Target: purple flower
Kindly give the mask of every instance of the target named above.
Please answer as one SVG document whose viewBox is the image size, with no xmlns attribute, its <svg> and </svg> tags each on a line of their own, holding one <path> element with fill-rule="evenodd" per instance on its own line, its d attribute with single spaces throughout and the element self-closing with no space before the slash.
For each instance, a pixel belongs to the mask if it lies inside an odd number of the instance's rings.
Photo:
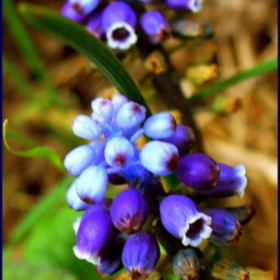
<svg viewBox="0 0 280 280">
<path fill-rule="evenodd" d="M 171 33 L 171 29 L 169 24 L 168 22 L 163 15 L 159 12 L 154 10 L 155 11 L 148 11 L 143 14 L 141 18 L 140 23 L 141 27 L 146 34 L 149 38 L 151 42 L 155 43 L 159 43 L 166 39 Z"/>
<path fill-rule="evenodd" d="M 220 163 L 218 163 L 220 170 L 220 175 L 218 181 L 216 185 L 213 189 L 209 190 L 204 190 L 201 193 L 209 196 L 220 197 L 220 198 L 227 197 L 235 195 L 239 196 L 241 199 L 244 195 L 245 190 L 247 183 L 247 179 L 245 176 L 246 171 L 244 166 L 242 165 L 241 164 L 233 167 Z"/>
<path fill-rule="evenodd" d="M 66 168 L 68 173 L 72 175 L 79 175 L 88 167 L 94 162 L 95 158 L 95 151 L 91 146 L 87 145 L 84 145 L 77 147 L 70 152 L 66 155 L 64 161 L 64 165 Z"/>
<path fill-rule="evenodd" d="M 195 143 L 195 136 L 193 130 L 189 127 L 182 125 L 178 124 L 176 129 L 169 137 L 165 138 L 160 138 L 157 140 L 161 140 L 168 143 L 172 144 L 176 146 L 178 150 L 180 155 L 186 155 L 193 147 Z"/>
<path fill-rule="evenodd" d="M 110 210 L 112 221 L 116 228 L 121 231 L 130 234 L 136 232 L 141 229 L 142 226 L 146 220 L 148 216 L 148 207 L 146 202 L 144 198 L 140 192 L 136 190 L 132 189 L 127 189 L 118 194 L 115 198 L 113 202 Z"/>
<path fill-rule="evenodd" d="M 86 26 L 87 30 L 98 38 L 100 39 L 102 36 L 104 32 L 102 28 L 102 13 L 98 13 L 91 16 L 89 20 L 87 22 Z"/>
<path fill-rule="evenodd" d="M 129 162 L 133 159 L 134 153 L 134 149 L 131 143 L 126 138 L 122 137 L 115 137 L 108 141 L 108 142 L 105 149 L 105 157 L 106 161 L 110 166 L 115 167 L 124 168 L 128 166 Z"/>
<path fill-rule="evenodd" d="M 130 272 L 132 279 L 140 275 L 140 276 L 144 277 L 150 274 L 154 268 L 159 258 L 160 254 L 159 247 L 156 239 L 154 235 L 150 232 L 145 232 L 143 231 L 130 235 L 125 244 L 122 254 L 122 261 L 126 269 Z"/>
<path fill-rule="evenodd" d="M 76 211 L 83 210 L 87 209 L 91 205 L 85 202 L 80 199 L 76 192 L 76 187 L 78 180 L 78 178 L 73 181 L 68 190 L 66 195 L 66 199 L 69 206 L 70 207 Z"/>
<path fill-rule="evenodd" d="M 93 119 L 85 115 L 78 115 L 74 120 L 72 124 L 72 130 L 74 134 L 82 138 L 89 139 L 87 140 L 92 140 L 96 139 L 101 135 L 101 131 L 99 126 L 97 124 Z"/>
<path fill-rule="evenodd" d="M 115 240 L 105 246 L 107 247 L 102 252 L 100 255 L 100 264 L 96 268 L 99 273 L 104 277 L 111 275 L 116 272 L 123 267 L 122 260 L 121 261 L 122 251 L 125 243 L 124 239 L 117 236 Z"/>
<path fill-rule="evenodd" d="M 76 237 L 76 244 L 73 249 L 76 256 L 80 259 L 84 259 L 96 265 L 100 265 L 101 259 L 101 254 L 107 244 L 111 242 L 116 236 L 117 232 L 111 220 L 110 213 L 98 205 L 93 205 L 85 211 L 84 215 L 80 221 Z"/>
<path fill-rule="evenodd" d="M 86 16 L 86 15 L 83 14 L 78 12 L 75 8 L 75 4 L 73 8 L 73 6 L 70 2 L 66 2 L 63 6 L 60 12 L 62 16 L 63 16 L 69 19 L 77 22 L 81 22 L 85 20 Z"/>
<path fill-rule="evenodd" d="M 207 209 L 203 211 L 204 213 L 212 218 L 212 225 L 211 223 L 212 230 L 211 237 L 210 235 L 209 241 L 216 245 L 217 246 L 225 246 L 233 244 L 238 242 L 240 237 L 242 233 L 242 227 L 241 225 L 235 217 L 228 211 L 224 209 L 217 208 L 213 208 L 211 209 Z"/>
<path fill-rule="evenodd" d="M 166 4 L 172 8 L 177 9 L 189 9 L 194 12 L 198 12 L 201 8 L 201 7 L 203 0 L 165 0 Z"/>
<path fill-rule="evenodd" d="M 87 15 L 95 9 L 98 5 L 100 0 L 68 0 L 74 10 L 78 11 L 76 12 L 82 15 Z"/>
<path fill-rule="evenodd" d="M 197 207 L 193 201 L 189 198 L 185 196 L 179 195 L 170 195 L 163 199 L 160 205 L 160 214 L 161 220 L 166 230 L 170 233 L 177 238 L 182 239 L 182 243 L 186 246 L 190 245 L 194 247 L 199 246 L 203 239 L 209 238 L 212 230 L 210 226 L 211 224 L 211 217 L 199 211 Z"/>
<path fill-rule="evenodd" d="M 141 165 L 151 172 L 157 175 L 162 176 L 168 175 L 172 173 L 177 166 L 179 157 L 177 148 L 171 144 L 158 141 L 151 141 L 144 145 L 144 146 L 140 152 L 140 161 Z"/>
<path fill-rule="evenodd" d="M 129 129 L 139 125 L 144 121 L 146 114 L 146 109 L 142 106 L 134 102 L 130 101 L 126 103 L 119 109 L 119 110 L 116 116 L 116 122 L 119 127 L 125 129 Z"/>
<path fill-rule="evenodd" d="M 110 48 L 115 49 L 126 50 L 132 45 L 136 43 L 137 37 L 134 29 L 136 25 L 136 15 L 134 11 L 130 7 L 130 6 L 123 2 L 112 2 L 104 9 L 102 17 L 102 27 L 105 32 L 107 39 L 107 43 Z"/>
<path fill-rule="evenodd" d="M 213 159 L 206 155 L 197 153 L 197 154 L 186 155 L 180 158 L 178 165 L 174 172 L 178 178 L 178 179 L 191 188 L 198 190 L 206 190 L 214 188 L 218 181 L 220 173 L 220 169 L 219 166 Z"/>
<path fill-rule="evenodd" d="M 146 120 L 144 124 L 144 133 L 149 137 L 155 139 L 164 139 L 170 137 L 176 130 L 177 125 L 175 120 L 173 116 L 169 113 L 165 112 L 161 112 L 163 113 L 158 113 L 153 115 Z"/>
<path fill-rule="evenodd" d="M 103 199 L 107 189 L 108 180 L 108 176 L 106 171 L 104 167 L 98 166 L 90 166 L 82 172 L 82 173 L 79 177 L 75 188 L 77 193 L 81 200 L 82 200 L 87 203 L 92 204 L 100 202 Z"/>
</svg>

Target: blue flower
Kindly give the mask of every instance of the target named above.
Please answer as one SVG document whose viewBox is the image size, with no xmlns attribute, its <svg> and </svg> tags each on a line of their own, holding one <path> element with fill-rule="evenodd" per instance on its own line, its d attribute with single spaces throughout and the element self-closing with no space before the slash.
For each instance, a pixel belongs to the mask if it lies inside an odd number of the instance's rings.
<svg viewBox="0 0 280 280">
<path fill-rule="evenodd" d="M 126 269 L 130 272 L 132 279 L 140 276 L 145 277 L 151 273 L 155 266 L 159 258 L 160 252 L 159 247 L 157 241 L 155 237 L 151 232 L 142 231 L 137 233 L 130 235 L 125 244 L 122 254 L 122 262 Z"/>
<path fill-rule="evenodd" d="M 198 153 L 194 154 L 187 155 L 180 157 L 180 159 L 177 167 L 174 171 L 179 180 L 191 188 L 198 190 L 204 190 L 213 189 L 216 185 L 218 181 L 220 173 L 220 168 L 218 164 L 214 160 L 208 156 L 203 154 Z"/>
<path fill-rule="evenodd" d="M 77 12 L 78 13 L 82 15 L 87 15 L 93 11 L 98 5 L 100 1 L 101 0 L 68 0 L 72 7 L 72 8 L 76 10 Z"/>
<path fill-rule="evenodd" d="M 144 198 L 140 192 L 136 190 L 132 189 L 127 189 L 118 194 L 115 198 L 113 202 L 110 210 L 112 221 L 116 228 L 119 230 L 130 234 L 139 231 L 148 217 L 148 206 Z"/>
<path fill-rule="evenodd" d="M 140 152 L 140 162 L 142 166 L 143 166 L 151 172 L 157 175 L 161 176 L 165 176 L 171 174 L 177 166 L 179 158 L 178 151 L 176 147 L 172 144 L 166 143 L 159 141 L 151 141 L 144 145 Z"/>
<path fill-rule="evenodd" d="M 194 146 L 195 142 L 195 136 L 193 130 L 189 127 L 179 124 L 178 124 L 176 128 L 176 131 L 172 132 L 169 137 L 159 138 L 157 139 L 175 145 L 177 148 L 180 156 L 186 155 Z"/>
<path fill-rule="evenodd" d="M 146 120 L 143 127 L 144 129 L 144 133 L 149 137 L 155 139 L 164 139 L 169 137 L 176 131 L 177 127 L 177 126 L 176 122 L 174 118 L 171 114 L 166 112 L 161 112 L 163 113 L 158 113 L 153 115 Z"/>
<path fill-rule="evenodd" d="M 207 209 L 203 211 L 204 213 L 212 218 L 212 225 L 211 223 L 212 230 L 211 237 L 210 235 L 209 241 L 218 246 L 224 246 L 231 245 L 238 242 L 242 233 L 242 227 L 241 225 L 235 217 L 228 211 L 224 209 L 218 208 L 210 208 L 212 209 Z"/>
<path fill-rule="evenodd" d="M 193 12 L 198 12 L 201 8 L 203 0 L 165 0 L 166 4 L 170 7 L 174 9 L 188 9 L 192 11 Z"/>
<path fill-rule="evenodd" d="M 75 4 L 73 8 L 73 6 L 70 2 L 66 2 L 61 9 L 60 13 L 65 17 L 74 21 L 81 22 L 82 22 L 86 19 L 86 15 L 82 14 L 84 13 L 79 13 L 75 8 Z"/>
<path fill-rule="evenodd" d="M 82 200 L 87 203 L 92 204 L 99 202 L 104 198 L 107 189 L 108 179 L 108 175 L 104 167 L 93 165 L 84 170 L 77 180 L 77 183 L 75 188 L 77 193 L 81 200 Z"/>
<path fill-rule="evenodd" d="M 113 2 L 108 5 L 104 10 L 102 16 L 102 27 L 106 35 L 107 43 L 110 48 L 115 49 L 126 50 L 136 43 L 137 37 L 135 32 L 136 22 L 136 15 L 130 6 L 123 2 Z"/>
<path fill-rule="evenodd" d="M 222 197 L 227 197 L 235 195 L 239 196 L 241 199 L 244 195 L 245 190 L 247 183 L 247 178 L 245 177 L 246 171 L 245 167 L 241 164 L 233 167 L 220 163 L 218 163 L 220 170 L 220 175 L 218 181 L 216 185 L 213 189 L 209 190 L 203 190 L 202 194 L 209 196 L 217 197 L 224 198 Z"/>
<path fill-rule="evenodd" d="M 117 236 L 112 242 L 107 244 L 105 249 L 101 252 L 100 257 L 100 263 L 97 267 L 96 265 L 97 272 L 99 272 L 103 278 L 104 277 L 111 275 L 116 272 L 123 267 L 121 256 L 122 256 L 122 252 L 125 242 L 126 241 L 122 238 Z"/>
<path fill-rule="evenodd" d="M 143 14 L 140 20 L 140 23 L 141 27 L 152 43 L 159 43 L 163 41 L 168 37 L 171 35 L 171 29 L 169 23 L 161 13 L 155 10 L 153 11 L 148 11 Z"/>
<path fill-rule="evenodd" d="M 104 209 L 98 205 L 94 205 L 86 210 L 82 218 L 79 222 L 76 238 L 76 244 L 73 249 L 76 256 L 80 259 L 84 259 L 96 265 L 100 265 L 101 261 L 101 252 L 105 249 L 106 245 L 112 241 L 116 237 L 117 231 L 112 223 L 109 211 Z"/>
<path fill-rule="evenodd" d="M 211 226 L 211 217 L 199 211 L 198 208 L 193 201 L 189 198 L 185 196 L 179 195 L 170 195 L 163 199 L 160 205 L 160 215 L 163 225 L 168 232 L 177 238 L 182 239 L 182 244 L 186 246 L 190 245 L 194 247 L 199 246 L 203 239 L 209 238 L 212 231 Z"/>
</svg>

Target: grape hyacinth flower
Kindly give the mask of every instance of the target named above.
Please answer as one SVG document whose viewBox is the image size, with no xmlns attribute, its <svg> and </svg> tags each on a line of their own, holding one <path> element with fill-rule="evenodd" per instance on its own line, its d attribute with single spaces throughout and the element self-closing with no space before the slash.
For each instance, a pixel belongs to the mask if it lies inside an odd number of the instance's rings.
<svg viewBox="0 0 280 280">
<path fill-rule="evenodd" d="M 101 0 L 67 0 L 61 9 L 60 13 L 65 17 L 84 25 L 87 30 L 102 41 L 106 42 L 109 47 L 117 53 L 124 52 L 142 40 L 138 40 L 139 36 L 144 39 L 143 43 L 149 43 L 155 45 L 160 44 L 172 35 L 172 28 L 170 23 L 161 11 L 152 9 L 145 5 L 152 1 L 143 1 L 139 0 L 129 1 L 121 0 L 117 1 Z M 197 12 L 201 9 L 203 0 L 166 0 L 164 1 L 156 1 L 158 4 L 170 9 Z"/>
<path fill-rule="evenodd" d="M 91 102 L 92 112 L 90 116 L 78 115 L 73 121 L 72 130 L 75 135 L 84 139 L 88 142 L 70 151 L 65 157 L 64 164 L 68 173 L 76 177 L 68 190 L 66 197 L 68 205 L 76 211 L 86 211 L 75 223 L 76 243 L 73 249 L 76 256 L 94 264 L 98 273 L 104 276 L 111 275 L 124 266 L 133 278 L 144 277 L 150 274 L 155 267 L 159 258 L 159 249 L 157 231 L 157 225 L 176 243 L 180 238 L 182 246 L 188 247 L 183 255 L 178 253 L 178 258 L 192 259 L 196 265 L 196 255 L 187 253 L 198 247 L 206 239 L 218 246 L 225 246 L 237 241 L 241 233 L 241 226 L 237 219 L 226 209 L 211 209 L 201 210 L 189 196 L 175 194 L 167 194 L 161 183 L 160 176 L 176 175 L 181 182 L 205 196 L 226 196 L 243 193 L 246 185 L 245 168 L 241 165 L 233 167 L 215 161 L 205 154 L 189 153 L 195 141 L 191 128 L 178 124 L 170 113 L 162 112 L 149 116 L 146 120 L 146 108 L 138 103 L 130 101 L 122 94 L 116 93 L 111 99 L 97 98 Z M 113 200 L 105 198 L 109 182 L 114 184 L 125 183 L 129 188 L 121 189 Z M 187 275 L 182 267 L 174 264 L 175 275 Z M 150 138 L 142 145 L 138 146 L 138 138 L 143 135 Z M 245 217 L 242 213 L 242 220 L 247 221 L 253 214 Z M 195 270 L 193 274 L 198 275 L 199 271 Z"/>
<path fill-rule="evenodd" d="M 209 239 L 209 241 L 216 245 L 217 246 L 225 246 L 233 244 L 238 242 L 242 233 L 242 227 L 240 223 L 238 221 L 230 212 L 225 209 L 215 208 L 210 208 L 212 209 L 207 209 L 202 212 L 204 213 L 212 218 L 212 228 L 213 230 Z"/>
<path fill-rule="evenodd" d="M 211 217 L 199 211 L 197 207 L 193 201 L 189 198 L 185 196 L 179 195 L 170 195 L 163 199 L 160 205 L 160 214 L 161 220 L 166 230 L 170 233 L 177 238 L 181 239 L 184 246 L 190 245 L 194 247 L 199 246 L 203 239 L 206 239 L 210 237 L 212 230 L 210 226 L 212 221 Z"/>
<path fill-rule="evenodd" d="M 130 6 L 123 2 L 112 2 L 104 9 L 102 17 L 102 27 L 106 35 L 107 43 L 110 48 L 115 49 L 126 50 L 136 43 L 137 37 L 135 33 L 136 21 L 136 15 Z"/>
<path fill-rule="evenodd" d="M 122 254 L 122 261 L 126 269 L 130 272 L 132 279 L 139 277 L 139 275 L 146 276 L 150 274 L 154 268 L 159 258 L 160 254 L 159 246 L 155 237 L 152 232 L 146 232 L 142 231 L 131 235 L 126 242 Z"/>
</svg>

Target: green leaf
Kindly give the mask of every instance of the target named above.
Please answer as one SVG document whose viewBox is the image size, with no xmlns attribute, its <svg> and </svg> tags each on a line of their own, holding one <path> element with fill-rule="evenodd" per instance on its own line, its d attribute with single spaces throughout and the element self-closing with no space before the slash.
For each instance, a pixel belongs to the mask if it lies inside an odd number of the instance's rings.
<svg viewBox="0 0 280 280">
<path fill-rule="evenodd" d="M 47 280 L 51 279 L 56 280 L 78 280 L 77 277 L 72 275 L 68 272 L 64 270 L 52 267 L 48 265 L 44 264 L 31 264 L 23 260 L 5 260 L 3 266 L 3 279 L 8 280 L 16 280 L 14 279 L 27 280 L 34 279 Z"/>
<path fill-rule="evenodd" d="M 261 63 L 247 70 L 241 72 L 229 78 L 217 83 L 213 84 L 206 88 L 196 93 L 192 96 L 189 99 L 190 102 L 198 102 L 215 95 L 219 94 L 224 90 L 229 87 L 233 86 L 238 83 L 246 79 L 261 75 L 274 70 L 277 69 L 278 62 L 277 58 L 275 58 Z"/>
<path fill-rule="evenodd" d="M 20 4 L 18 8 L 21 15 L 30 23 L 38 28 L 48 32 L 57 37 L 76 50 L 85 56 L 96 65 L 99 69 L 110 81 L 117 89 L 119 92 L 128 96 L 130 100 L 134 101 L 146 107 L 147 111 L 147 115 L 148 117 L 151 113 L 139 89 L 122 64 L 119 60 L 109 48 L 97 38 L 89 32 L 81 25 L 62 16 L 55 12 L 38 6 L 27 4 Z"/>
<path fill-rule="evenodd" d="M 39 220 L 36 226 L 29 235 L 24 244 L 24 255 L 25 259 L 34 264 L 41 263 L 49 264 L 54 268 L 59 268 L 67 271 L 75 275 L 80 279 L 85 280 L 101 279 L 96 273 L 92 264 L 87 262 L 84 260 L 80 260 L 73 254 L 73 247 L 75 244 L 75 234 L 73 228 L 73 224 L 82 213 L 74 211 L 66 206 L 66 202 L 63 206 L 50 208 L 48 215 Z"/>
<path fill-rule="evenodd" d="M 6 147 L 10 152 L 16 155 L 24 157 L 44 157 L 48 159 L 50 161 L 57 167 L 61 170 L 65 170 L 61 159 L 59 155 L 53 150 L 49 148 L 40 146 L 34 147 L 26 151 L 17 151 L 11 148 L 8 143 L 7 140 L 7 129 L 8 121 L 4 119 L 3 126 L 3 140 Z"/>
<path fill-rule="evenodd" d="M 57 183 L 57 184 L 51 192 L 47 195 L 35 206 L 28 212 L 17 226 L 11 236 L 11 238 L 6 247 L 12 247 L 25 239 L 32 230 L 42 220 L 45 215 L 49 214 L 51 210 L 56 210 L 59 205 L 66 205 L 66 200 L 65 198 L 66 192 L 73 180 L 73 177 L 67 176 Z"/>
</svg>

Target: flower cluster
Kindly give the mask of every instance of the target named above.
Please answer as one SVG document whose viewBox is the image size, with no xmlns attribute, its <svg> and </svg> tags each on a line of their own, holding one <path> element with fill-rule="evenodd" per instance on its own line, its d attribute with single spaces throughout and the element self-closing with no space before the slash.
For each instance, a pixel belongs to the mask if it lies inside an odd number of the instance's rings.
<svg viewBox="0 0 280 280">
<path fill-rule="evenodd" d="M 117 93 L 112 99 L 96 98 L 91 102 L 92 112 L 91 116 L 79 115 L 73 120 L 72 129 L 75 135 L 88 140 L 87 144 L 81 145 L 67 154 L 64 160 L 64 164 L 68 172 L 76 177 L 67 193 L 67 204 L 75 210 L 85 210 L 81 218 L 75 223 L 76 241 L 74 252 L 77 257 L 93 263 L 102 275 L 110 275 L 124 266 L 134 278 L 151 274 L 160 256 L 157 232 L 147 221 L 152 216 L 156 216 L 162 227 L 171 238 L 180 239 L 182 247 L 197 248 L 205 238 L 217 246 L 226 246 L 238 241 L 243 227 L 234 215 L 234 210 L 215 208 L 202 210 L 189 196 L 166 193 L 160 181 L 160 177 L 175 174 L 183 184 L 204 196 L 225 197 L 235 195 L 242 197 L 247 183 L 244 166 L 240 165 L 233 167 L 217 162 L 205 154 L 190 152 L 195 142 L 194 134 L 191 128 L 178 124 L 170 113 L 161 112 L 146 118 L 146 109 L 139 104 L 128 100 L 124 95 Z M 109 183 L 114 184 L 127 183 L 128 187 L 120 192 L 113 200 L 104 197 Z M 143 135 L 150 140 L 140 147 L 137 140 Z"/>
<path fill-rule="evenodd" d="M 154 2 L 152 1 L 128 0 L 116 1 L 94 0 L 67 0 L 60 11 L 62 15 L 70 19 L 80 23 L 85 26 L 88 31 L 107 43 L 110 48 L 123 51 L 128 49 L 137 42 L 138 36 L 142 36 L 151 43 L 158 44 L 167 38 L 171 33 L 171 27 L 168 21 L 160 11 L 148 9 L 143 3 Z M 161 1 L 155 1 L 172 9 L 187 10 L 194 12 L 200 11 L 202 0 L 163 0 Z"/>
</svg>

